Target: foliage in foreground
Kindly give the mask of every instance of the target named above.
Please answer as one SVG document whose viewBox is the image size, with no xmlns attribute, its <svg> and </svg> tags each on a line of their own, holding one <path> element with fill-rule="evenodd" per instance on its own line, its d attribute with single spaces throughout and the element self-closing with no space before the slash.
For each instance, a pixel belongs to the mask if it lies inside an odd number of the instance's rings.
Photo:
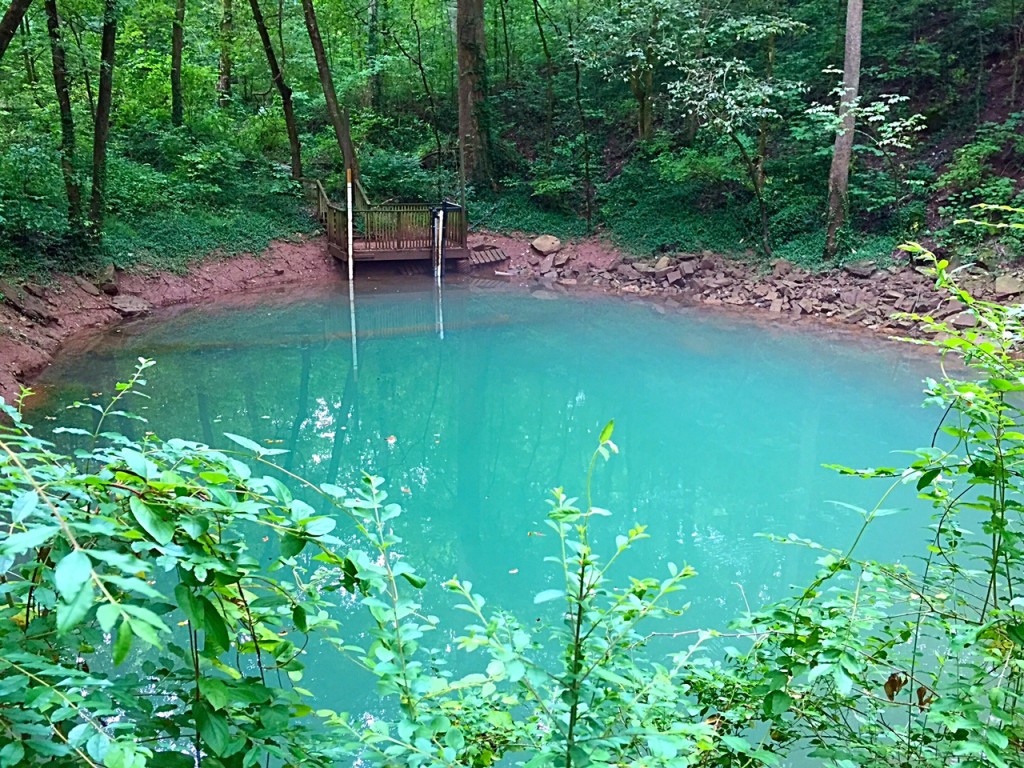
<svg viewBox="0 0 1024 768">
<path fill-rule="evenodd" d="M 780 543 L 817 550 L 821 572 L 790 599 L 749 613 L 727 634 L 709 631 L 658 639 L 658 620 L 678 616 L 680 592 L 693 571 L 670 564 L 660 577 L 614 579 L 618 559 L 647 536 L 641 525 L 621 534 L 606 557 L 591 548 L 591 529 L 608 514 L 586 495 L 582 503 L 556 489 L 547 520 L 558 546 L 552 557 L 558 586 L 537 595 L 534 602 L 557 606 L 561 620 L 541 629 L 488 606 L 471 583 L 452 579 L 446 586 L 470 623 L 454 632 L 424 611 L 418 592 L 427 585 L 402 554 L 391 523 L 400 513 L 375 477 L 351 491 L 284 476 L 271 460 L 277 451 L 229 434 L 248 459 L 179 440 L 129 440 L 106 426 L 140 390 L 147 360 L 106 409 L 95 405 L 96 426 L 73 456 L 34 436 L 15 408 L 3 406 L 13 425 L 0 432 L 0 507 L 3 511 L 0 645 L 0 765 L 220 766 L 340 764 L 358 754 L 361 764 L 387 766 L 487 766 L 504 757 L 532 766 L 772 766 L 805 754 L 829 766 L 1023 766 L 1024 722 L 1020 710 L 1024 633 L 1021 526 L 1024 364 L 1018 358 L 1024 309 L 979 302 L 957 288 L 941 262 L 937 281 L 977 317 L 976 327 L 959 331 L 925 316 L 916 319 L 937 333 L 931 343 L 971 373 L 961 381 L 944 366 L 942 377 L 927 381 L 928 401 L 944 410 L 932 444 L 911 454 L 908 467 L 843 472 L 911 487 L 935 509 L 931 539 L 901 565 L 860 558 L 857 541 L 842 551 L 792 537 Z M 317 636 L 377 675 L 379 690 L 393 702 L 391 719 L 363 720 L 317 709 L 302 686 L 302 651 Z M 360 600 L 371 620 L 368 648 L 344 643 L 333 607 L 343 598 Z M 348 518 L 363 545 L 345 552 L 333 529 Z M 602 433 L 589 472 L 615 452 L 610 423 Z M 888 511 L 883 502 L 863 511 L 865 531 Z M 329 504 L 331 515 L 316 514 L 310 502 Z M 454 633 L 460 658 L 444 647 Z"/>
</svg>

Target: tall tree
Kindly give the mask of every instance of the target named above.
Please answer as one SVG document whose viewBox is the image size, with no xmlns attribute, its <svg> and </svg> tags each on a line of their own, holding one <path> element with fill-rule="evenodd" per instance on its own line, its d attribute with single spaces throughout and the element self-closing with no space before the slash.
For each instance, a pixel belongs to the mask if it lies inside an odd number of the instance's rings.
<svg viewBox="0 0 1024 768">
<path fill-rule="evenodd" d="M 856 105 L 859 93 L 863 8 L 863 0 L 848 0 L 847 4 L 843 84 L 841 100 L 839 106 L 840 125 L 836 135 L 829 177 L 829 190 L 826 237 L 824 256 L 825 260 L 834 260 L 838 251 L 838 233 L 845 223 L 848 206 L 848 187 L 854 140 Z"/>
<path fill-rule="evenodd" d="M 75 171 L 75 152 L 76 138 L 66 60 L 66 53 L 61 30 L 61 22 L 57 9 L 56 0 L 44 0 L 44 4 L 51 50 L 53 80 L 60 112 L 61 142 L 59 149 L 62 170 L 68 203 L 68 219 L 73 242 L 80 242 L 84 230 L 82 212 L 81 190 Z"/>
<path fill-rule="evenodd" d="M 471 183 L 488 185 L 493 183 L 488 124 L 483 108 L 487 90 L 486 63 L 486 42 L 484 0 L 457 0 L 456 27 L 457 37 L 458 85 L 458 117 L 460 148 L 462 155 L 462 171 L 465 180 Z"/>
<path fill-rule="evenodd" d="M 13 0 L 0 21 L 0 60 L 2 60 L 4 54 L 11 41 L 19 28 L 22 20 L 26 12 L 31 4 L 32 0 Z"/>
<path fill-rule="evenodd" d="M 303 174 L 301 155 L 301 147 L 293 108 L 292 91 L 285 81 L 274 50 L 273 46 L 258 0 L 249 0 L 254 19 L 265 53 L 273 82 L 278 90 L 281 100 L 289 142 L 291 158 L 291 171 L 293 179 L 301 179 Z"/>
<path fill-rule="evenodd" d="M 233 7 L 233 0 L 222 0 L 222 14 L 220 26 L 220 41 L 219 72 L 217 88 L 219 106 L 224 107 L 231 102 L 232 88 L 233 50 L 234 42 Z"/>
<path fill-rule="evenodd" d="M 98 89 L 93 148 L 93 169 L 89 219 L 89 232 L 93 245 L 97 244 L 102 233 L 105 203 L 105 190 L 107 163 L 107 150 L 112 103 L 113 81 L 115 62 L 115 49 L 117 25 L 117 0 L 105 0 L 103 17 L 100 73 Z"/>
<path fill-rule="evenodd" d="M 186 0 L 176 0 L 174 20 L 172 28 L 171 69 L 170 77 L 171 83 L 171 121 L 174 126 L 181 126 L 183 122 L 182 64 L 184 39 L 183 34 L 186 5 Z"/>
<path fill-rule="evenodd" d="M 346 169 L 352 169 L 354 175 L 358 175 L 357 161 L 350 135 L 348 113 L 342 111 L 339 107 L 333 79 L 321 36 L 312 0 L 302 0 L 305 22 L 313 50 L 330 120 L 340 149 L 342 153 Z"/>
<path fill-rule="evenodd" d="M 370 68 L 368 96 L 369 106 L 373 109 L 378 109 L 382 103 L 383 91 L 383 80 L 379 64 L 376 60 L 380 52 L 380 33 L 382 25 L 382 16 L 386 14 L 386 7 L 383 14 L 381 6 L 384 0 L 370 0 L 368 11 L 367 41 L 366 52 L 367 62 Z"/>
</svg>

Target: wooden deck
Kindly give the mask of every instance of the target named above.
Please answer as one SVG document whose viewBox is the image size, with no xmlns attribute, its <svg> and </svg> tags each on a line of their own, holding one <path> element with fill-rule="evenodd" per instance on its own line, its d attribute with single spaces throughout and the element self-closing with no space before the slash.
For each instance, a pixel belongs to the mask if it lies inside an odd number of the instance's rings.
<svg viewBox="0 0 1024 768">
<path fill-rule="evenodd" d="M 395 203 L 361 206 L 356 202 L 353 213 L 354 234 L 353 245 L 355 261 L 433 260 L 434 256 L 433 241 L 433 211 L 440 207 L 411 203 Z M 320 181 L 307 181 L 306 186 L 307 192 L 325 229 L 330 253 L 340 260 L 347 260 L 347 211 L 345 205 L 337 204 L 330 199 Z M 456 260 L 472 259 L 474 253 L 467 246 L 468 226 L 464 210 L 454 203 L 444 203 L 445 212 L 444 237 L 445 259 Z"/>
</svg>

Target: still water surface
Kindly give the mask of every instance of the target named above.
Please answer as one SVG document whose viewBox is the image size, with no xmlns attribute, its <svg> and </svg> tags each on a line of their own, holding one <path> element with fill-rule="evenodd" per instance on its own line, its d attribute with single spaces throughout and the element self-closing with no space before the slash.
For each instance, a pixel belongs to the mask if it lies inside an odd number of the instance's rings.
<svg viewBox="0 0 1024 768">
<path fill-rule="evenodd" d="M 384 476 L 393 499 L 402 502 L 403 552 L 430 581 L 425 599 L 433 611 L 458 621 L 437 585 L 454 575 L 471 580 L 491 604 L 517 611 L 524 620 L 557 621 L 555 605 L 533 606 L 533 594 L 557 585 L 557 572 L 542 560 L 555 549 L 543 523 L 549 490 L 562 485 L 570 495 L 582 495 L 586 466 L 602 426 L 613 417 L 620 454 L 596 473 L 593 501 L 614 513 L 597 532 L 597 549 L 636 523 L 645 524 L 652 537 L 622 563 L 619 576 L 664 575 L 667 561 L 694 566 L 700 575 L 689 583 L 691 608 L 678 627 L 722 627 L 745 606 L 784 596 L 814 571 L 811 554 L 769 542 L 757 533 L 798 534 L 840 548 L 851 540 L 860 519 L 829 500 L 872 506 L 884 487 L 836 476 L 823 463 L 869 466 L 900 464 L 893 452 L 927 443 L 937 414 L 920 408 L 920 381 L 935 365 L 898 347 L 856 344 L 825 335 L 764 328 L 744 320 L 698 313 L 658 313 L 650 306 L 600 298 L 541 300 L 525 294 L 459 283 L 446 285 L 442 307 L 422 278 L 409 284 L 362 285 L 356 297 L 356 345 L 351 342 L 348 294 L 326 290 L 303 298 L 269 296 L 244 305 L 207 307 L 128 325 L 59 360 L 41 382 L 48 398 L 36 413 L 49 416 L 76 399 L 103 401 L 141 356 L 157 359 L 146 390 L 152 399 L 132 403 L 150 422 L 144 427 L 164 437 L 186 437 L 233 449 L 222 433 L 231 431 L 291 452 L 280 459 L 286 468 L 315 482 L 355 485 L 362 469 Z M 375 711 L 372 683 L 331 650 L 312 649 L 308 685 L 328 708 Z M 919 547 L 928 510 L 914 508 L 880 521 L 867 544 L 874 556 L 898 558 Z M 354 605 L 342 625 L 354 641 L 364 626 Z"/>
</svg>

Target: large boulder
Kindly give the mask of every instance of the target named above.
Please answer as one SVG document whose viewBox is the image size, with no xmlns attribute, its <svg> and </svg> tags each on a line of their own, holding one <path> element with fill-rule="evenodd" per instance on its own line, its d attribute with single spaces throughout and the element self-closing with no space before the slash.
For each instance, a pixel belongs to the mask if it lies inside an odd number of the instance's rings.
<svg viewBox="0 0 1024 768">
<path fill-rule="evenodd" d="M 548 256 L 556 253 L 562 249 L 562 243 L 558 238 L 551 235 L 541 235 L 532 241 L 531 247 L 543 256 Z"/>
</svg>

